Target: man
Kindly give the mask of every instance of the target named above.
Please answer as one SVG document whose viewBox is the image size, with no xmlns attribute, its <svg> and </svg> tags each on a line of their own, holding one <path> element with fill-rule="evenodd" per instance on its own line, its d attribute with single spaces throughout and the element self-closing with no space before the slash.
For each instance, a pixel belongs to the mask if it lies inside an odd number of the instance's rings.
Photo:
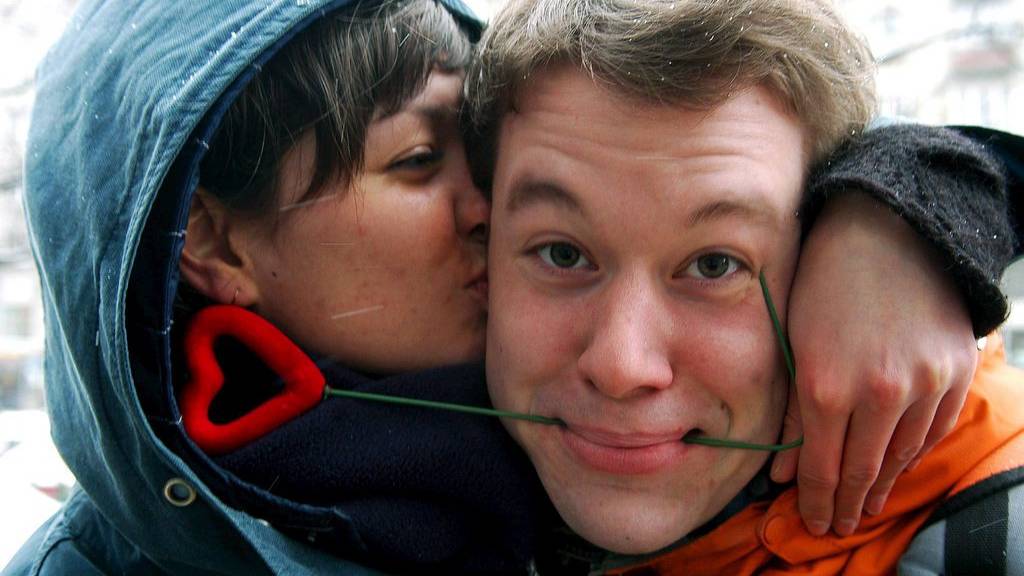
<svg viewBox="0 0 1024 576">
<path fill-rule="evenodd" d="M 953 491 L 996 481 L 1004 502 L 1011 482 L 994 473 L 1017 469 L 1024 460 L 999 451 L 1023 439 L 1024 419 L 1013 409 L 1024 397 L 1011 384 L 1024 380 L 988 351 L 956 430 L 920 466 L 897 481 L 888 507 L 867 504 L 872 515 L 859 526 L 843 521 L 836 534 L 820 538 L 803 531 L 795 491 L 767 483 L 764 453 L 688 444 L 687 439 L 705 436 L 762 444 L 776 443 L 782 428 L 788 390 L 786 370 L 758 284 L 762 274 L 780 309 L 785 311 L 799 253 L 803 191 L 811 168 L 843 140 L 862 131 L 873 109 L 867 52 L 822 2 L 643 2 L 535 0 L 511 4 L 496 20 L 483 41 L 481 68 L 470 88 L 492 156 L 491 312 L 487 356 L 488 387 L 497 408 L 558 418 L 563 428 L 509 421 L 506 426 L 529 455 L 561 517 L 580 537 L 627 558 L 598 558 L 591 569 L 645 564 L 634 555 L 667 550 L 648 565 L 659 571 L 694 573 L 750 573 L 773 569 L 823 573 L 891 572 L 918 529 Z M 873 197 L 894 205 L 927 239 L 957 216 L 918 203 L 972 185 L 971 209 L 984 213 L 1005 193 L 999 170 L 981 151 L 949 132 L 910 126 L 855 139 L 854 149 L 899 155 L 899 170 L 850 178 L 850 156 L 838 155 L 812 184 L 806 210 L 817 211 L 822 197 L 857 189 L 832 201 L 820 215 L 849 239 L 866 239 L 876 230 L 908 250 L 891 268 L 891 275 L 936 277 L 946 265 L 933 249 L 957 253 L 940 242 L 929 244 Z M 982 246 L 1004 260 L 958 263 L 986 279 L 972 286 L 989 291 L 1010 250 L 995 240 Z M 822 242 L 803 258 L 856 258 L 857 245 Z M 923 314 L 942 314 L 934 299 L 907 303 Z M 1005 232 L 1005 217 L 993 211 L 992 225 Z M 940 550 L 924 560 L 950 566 Z M 991 525 L 1006 526 L 1005 505 Z M 905 188 L 920 196 L 899 204 Z"/>
</svg>

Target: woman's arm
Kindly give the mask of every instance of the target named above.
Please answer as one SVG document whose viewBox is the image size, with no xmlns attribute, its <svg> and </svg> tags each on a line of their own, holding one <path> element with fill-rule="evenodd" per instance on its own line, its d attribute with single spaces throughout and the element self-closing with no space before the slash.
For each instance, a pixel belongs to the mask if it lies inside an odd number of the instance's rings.
<svg viewBox="0 0 1024 576">
<path fill-rule="evenodd" d="M 1008 307 L 997 282 L 1014 253 L 1015 237 L 1009 219 L 1006 180 L 1002 164 L 982 146 L 951 130 L 911 125 L 895 125 L 870 131 L 847 144 L 811 175 L 803 217 L 809 228 L 791 295 L 788 326 L 797 365 L 797 380 L 792 392 L 783 441 L 806 435 L 801 451 L 782 455 L 775 460 L 771 476 L 780 482 L 798 477 L 801 512 L 811 532 L 822 534 L 831 526 L 842 535 L 856 528 L 862 509 L 870 513 L 880 510 L 897 475 L 946 435 L 956 420 L 976 364 L 976 337 L 984 336 L 1004 320 Z M 1011 174 L 1008 182 L 1019 191 L 1021 181 Z"/>
</svg>

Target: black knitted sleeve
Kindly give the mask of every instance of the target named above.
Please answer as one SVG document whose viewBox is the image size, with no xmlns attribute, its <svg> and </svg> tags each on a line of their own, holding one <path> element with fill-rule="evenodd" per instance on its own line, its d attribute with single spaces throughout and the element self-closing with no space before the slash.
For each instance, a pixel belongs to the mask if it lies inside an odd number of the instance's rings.
<svg viewBox="0 0 1024 576">
<path fill-rule="evenodd" d="M 1011 224 L 1014 230 L 1015 245 L 1014 250 L 1014 258 L 1020 258 L 1024 245 L 1024 224 L 1020 221 L 1024 213 L 1024 136 L 1018 135 L 980 126 L 952 126 L 954 130 L 969 137 L 983 146 L 985 150 L 995 155 L 1002 162 L 1006 179 Z"/>
<path fill-rule="evenodd" d="M 861 191 L 884 203 L 903 218 L 937 249 L 953 279 L 963 294 L 971 316 L 976 336 L 983 336 L 999 325 L 1008 314 L 1008 306 L 999 286 L 999 278 L 1014 254 L 1015 240 L 1010 221 L 1006 183 L 1002 164 L 982 146 L 955 131 L 943 128 L 904 124 L 871 130 L 850 141 L 811 172 L 801 218 L 807 231 L 828 198 L 849 191 Z"/>
</svg>

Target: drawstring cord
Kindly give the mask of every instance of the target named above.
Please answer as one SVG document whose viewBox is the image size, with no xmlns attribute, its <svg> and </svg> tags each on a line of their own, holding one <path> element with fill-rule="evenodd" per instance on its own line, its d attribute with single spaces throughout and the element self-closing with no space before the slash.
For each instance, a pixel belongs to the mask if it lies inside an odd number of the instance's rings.
<svg viewBox="0 0 1024 576">
<path fill-rule="evenodd" d="M 466 405 L 347 390 L 337 389 L 324 386 L 324 398 L 332 396 L 435 409 L 471 414 L 528 421 L 541 424 L 565 426 L 565 422 L 560 419 L 531 414 L 520 413 Z M 712 447 L 777 452 L 788 450 L 802 445 L 803 438 L 784 444 L 759 444 L 720 438 L 686 435 L 681 442 Z M 791 349 L 780 322 L 764 276 L 763 270 L 758 276 L 763 296 L 773 325 L 777 340 L 783 352 L 791 383 L 795 381 L 795 369 Z"/>
</svg>

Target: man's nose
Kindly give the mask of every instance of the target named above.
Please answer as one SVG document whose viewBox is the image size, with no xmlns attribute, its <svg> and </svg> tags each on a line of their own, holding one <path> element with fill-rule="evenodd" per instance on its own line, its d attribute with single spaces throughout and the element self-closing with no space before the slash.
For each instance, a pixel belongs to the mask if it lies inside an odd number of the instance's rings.
<svg viewBox="0 0 1024 576">
<path fill-rule="evenodd" d="M 652 283 L 636 279 L 628 280 L 613 282 L 600 297 L 600 304 L 591 316 L 592 328 L 589 344 L 579 359 L 578 366 L 584 378 L 605 395 L 617 399 L 627 399 L 670 387 L 673 381 L 673 369 L 668 353 L 668 312 Z"/>
</svg>

